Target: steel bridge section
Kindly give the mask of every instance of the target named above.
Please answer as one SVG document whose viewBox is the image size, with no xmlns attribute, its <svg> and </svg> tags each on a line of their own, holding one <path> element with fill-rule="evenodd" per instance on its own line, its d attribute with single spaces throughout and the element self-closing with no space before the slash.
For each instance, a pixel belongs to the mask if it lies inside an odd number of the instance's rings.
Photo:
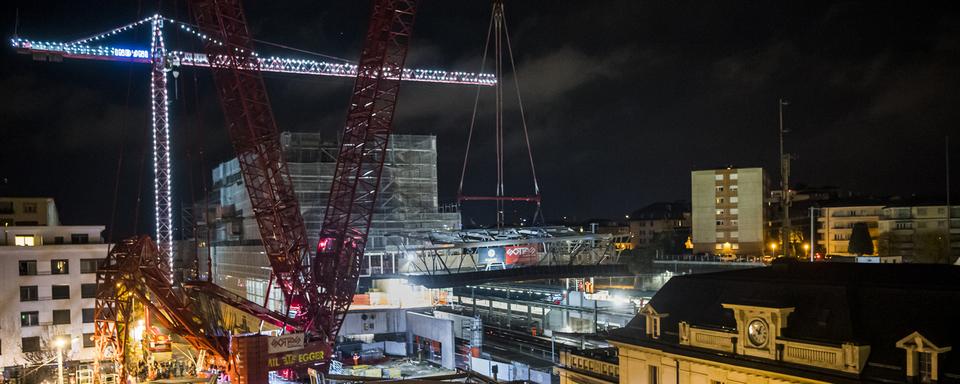
<svg viewBox="0 0 960 384">
<path fill-rule="evenodd" d="M 524 246 L 538 248 L 537 260 L 509 267 L 515 269 L 538 266 L 550 266 L 605 265 L 618 263 L 620 253 L 614 244 L 627 241 L 628 234 L 605 234 L 583 233 L 560 227 L 541 228 L 500 229 L 398 234 L 393 237 L 398 240 L 383 252 L 371 253 L 364 258 L 363 276 L 387 275 L 437 275 L 456 274 L 489 270 L 489 266 L 478 262 L 477 252 L 482 249 Z M 389 260 L 389 269 L 385 268 L 384 260 Z M 486 239 L 477 242 L 473 239 Z M 380 268 L 375 273 L 373 268 Z"/>
</svg>

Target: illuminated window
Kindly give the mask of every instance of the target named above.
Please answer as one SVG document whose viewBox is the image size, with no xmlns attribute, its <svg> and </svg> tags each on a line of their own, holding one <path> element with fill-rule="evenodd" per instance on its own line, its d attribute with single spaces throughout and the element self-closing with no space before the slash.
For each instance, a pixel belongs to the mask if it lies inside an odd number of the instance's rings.
<svg viewBox="0 0 960 384">
<path fill-rule="evenodd" d="M 722 249 L 722 244 L 715 244 L 715 249 L 719 250 Z"/>
<path fill-rule="evenodd" d="M 724 214 L 724 210 L 722 209 L 717 209 L 716 211 L 716 215 L 722 215 Z"/>
<path fill-rule="evenodd" d="M 35 246 L 35 239 L 34 235 L 15 235 L 15 246 Z"/>
<path fill-rule="evenodd" d="M 738 174 L 736 173 L 731 173 L 729 176 L 730 180 L 737 180 L 738 178 Z"/>
<path fill-rule="evenodd" d="M 716 204 L 723 204 L 725 200 L 723 199 L 725 198 L 716 198 Z"/>
<path fill-rule="evenodd" d="M 738 214 L 738 208 L 731 208 L 730 210 L 730 214 L 733 215 L 734 215 Z"/>
<path fill-rule="evenodd" d="M 738 197 L 734 196 L 735 197 L 730 197 L 730 203 L 738 203 Z"/>
<path fill-rule="evenodd" d="M 64 274 L 69 274 L 69 261 L 64 259 L 58 259 L 54 260 L 51 260 L 51 274 L 55 275 Z"/>
<path fill-rule="evenodd" d="M 722 186 L 716 186 L 715 188 L 716 192 L 722 192 L 724 191 L 724 187 Z"/>
<path fill-rule="evenodd" d="M 729 189 L 731 192 L 735 192 L 738 191 L 738 185 L 731 185 L 730 184 Z"/>
<path fill-rule="evenodd" d="M 723 179 L 723 174 L 716 174 L 715 176 L 715 180 L 720 181 L 724 180 Z"/>
<path fill-rule="evenodd" d="M 739 249 L 739 244 L 737 243 L 732 243 L 732 249 L 737 250 Z M 731 235 L 733 237 L 737 237 L 732 235 Z"/>
</svg>

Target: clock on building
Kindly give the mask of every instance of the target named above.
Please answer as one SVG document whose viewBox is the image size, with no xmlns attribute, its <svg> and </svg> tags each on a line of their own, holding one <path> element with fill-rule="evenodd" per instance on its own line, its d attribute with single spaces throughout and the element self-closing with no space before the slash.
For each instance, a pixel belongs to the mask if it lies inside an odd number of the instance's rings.
<svg viewBox="0 0 960 384">
<path fill-rule="evenodd" d="M 761 319 L 754 319 L 747 325 L 747 335 L 751 344 L 756 347 L 762 347 L 768 342 L 768 327 L 766 322 Z"/>
</svg>

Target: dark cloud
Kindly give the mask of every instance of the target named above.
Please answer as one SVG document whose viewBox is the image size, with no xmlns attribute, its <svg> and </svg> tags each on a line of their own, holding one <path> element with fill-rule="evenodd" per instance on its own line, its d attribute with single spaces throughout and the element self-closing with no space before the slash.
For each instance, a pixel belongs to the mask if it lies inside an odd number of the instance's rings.
<svg viewBox="0 0 960 384">
<path fill-rule="evenodd" d="M 729 164 L 776 168 L 777 98 L 789 98 L 787 150 L 797 154 L 793 179 L 809 184 L 831 184 L 867 192 L 938 195 L 943 187 L 943 136 L 954 132 L 959 117 L 960 19 L 955 5 L 911 6 L 870 2 L 648 2 L 615 0 L 603 1 L 508 2 L 508 20 L 547 217 L 617 217 L 651 201 L 688 198 L 690 170 Z M 120 190 L 130 211 L 137 190 L 138 162 L 142 155 L 149 121 L 144 67 L 89 62 L 39 63 L 7 50 L 0 70 L 0 125 L 4 139 L 19 143 L 0 155 L 11 184 L 3 193 L 57 195 L 65 209 L 82 204 L 91 208 L 66 212 L 65 218 L 102 223 L 112 199 L 112 176 L 121 139 L 126 143 L 125 183 Z M 282 3 L 246 2 L 251 29 L 256 38 L 338 57 L 356 58 L 364 31 L 368 1 L 286 1 Z M 407 83 L 403 89 L 396 119 L 397 132 L 438 134 L 441 202 L 454 199 L 476 90 L 465 86 Z M 409 62 L 410 66 L 477 72 L 489 19 L 489 2 L 422 2 Z M 206 71 L 185 70 L 179 81 L 179 98 L 173 100 L 177 144 L 181 144 L 178 175 L 208 174 L 210 166 L 231 156 L 212 84 Z M 280 129 L 336 134 L 342 127 L 352 80 L 337 78 L 313 78 L 273 74 L 266 79 Z M 51 40 L 89 34 L 155 12 L 128 2 L 108 1 L 89 5 L 20 3 L 20 35 Z M 476 188 L 486 188 L 490 177 L 492 97 L 488 88 L 481 93 L 472 164 Z M 528 189 L 529 177 L 513 89 L 507 88 L 509 187 L 520 193 Z M 164 13 L 186 20 L 183 3 L 165 3 Z M 310 58 L 316 57 L 260 43 L 261 51 Z M 169 36 L 170 45 L 197 48 L 188 36 Z M 198 78 L 199 111 L 194 105 L 193 76 Z M 81 182 L 84 171 L 96 175 L 97 183 Z M 204 147 L 206 164 L 199 164 L 195 152 Z M 200 178 L 177 181 L 184 188 Z M 64 163 L 86 164 L 83 171 Z M 76 198 L 85 187 L 96 190 Z M 33 177 L 38 168 L 45 178 Z M 127 108 L 127 87 L 132 87 Z"/>
</svg>

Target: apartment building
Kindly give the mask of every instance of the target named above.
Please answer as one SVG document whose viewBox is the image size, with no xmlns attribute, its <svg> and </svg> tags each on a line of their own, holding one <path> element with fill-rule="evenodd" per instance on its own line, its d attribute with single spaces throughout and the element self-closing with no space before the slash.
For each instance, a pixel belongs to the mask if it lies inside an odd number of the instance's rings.
<svg viewBox="0 0 960 384">
<path fill-rule="evenodd" d="M 106 256 L 108 249 L 101 236 L 104 226 L 62 226 L 57 219 L 56 207 L 52 199 L 8 198 L 0 197 L 0 207 L 5 218 L 15 219 L 2 228 L 3 234 L 0 238 L 0 366 L 7 368 L 26 365 L 30 366 L 46 361 L 55 356 L 55 339 L 64 339 L 68 364 L 92 360 L 95 355 L 92 338 L 96 289 L 96 271 L 98 263 Z M 26 222 L 30 225 L 15 225 Z"/>
<path fill-rule="evenodd" d="M 631 241 L 634 247 L 647 247 L 665 235 L 672 237 L 681 236 L 685 239 L 689 234 L 690 228 L 690 205 L 682 201 L 676 202 L 657 202 L 648 205 L 631 213 L 629 217 L 629 226 L 632 237 Z"/>
<path fill-rule="evenodd" d="M 817 248 L 832 256 L 856 256 L 848 251 L 849 243 L 853 225 L 860 222 L 864 223 L 868 226 L 870 236 L 873 241 L 875 254 L 882 256 L 898 256 L 909 262 L 953 263 L 960 255 L 960 206 L 953 206 L 952 213 L 948 214 L 946 205 L 907 201 L 882 202 L 872 201 L 860 201 L 856 202 L 837 202 L 834 206 L 820 207 L 817 219 Z"/>
<path fill-rule="evenodd" d="M 760 256 L 764 250 L 766 207 L 764 200 L 769 184 L 762 168 L 726 168 L 721 169 L 693 171 L 691 175 L 692 197 L 692 240 L 694 244 L 694 251 L 698 253 L 731 254 L 750 256 Z"/>
<path fill-rule="evenodd" d="M 947 206 L 943 204 L 939 205 L 918 203 L 907 204 L 893 204 L 883 207 L 878 224 L 878 252 L 893 256 L 901 256 L 907 260 L 919 262 L 952 263 L 960 256 L 960 206 L 953 206 L 948 217 Z"/>
<path fill-rule="evenodd" d="M 817 239 L 818 249 L 826 252 L 827 255 L 838 256 L 857 256 L 847 251 L 853 227 L 856 223 L 865 223 L 874 242 L 874 250 L 878 249 L 877 241 L 880 231 L 879 223 L 884 204 L 878 202 L 865 200 L 857 202 L 851 201 L 834 203 L 834 206 L 821 207 L 818 218 Z"/>
</svg>

